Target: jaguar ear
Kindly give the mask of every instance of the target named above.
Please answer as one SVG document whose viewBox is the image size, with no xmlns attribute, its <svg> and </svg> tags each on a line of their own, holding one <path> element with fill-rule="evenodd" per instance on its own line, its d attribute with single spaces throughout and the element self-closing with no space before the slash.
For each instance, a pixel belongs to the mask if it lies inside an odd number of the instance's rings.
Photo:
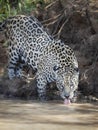
<svg viewBox="0 0 98 130">
<path fill-rule="evenodd" d="M 75 68 L 73 69 L 77 72 L 79 72 L 79 68 Z"/>
<path fill-rule="evenodd" d="M 58 66 L 54 66 L 53 69 L 55 71 L 59 70 L 60 67 Z"/>
</svg>

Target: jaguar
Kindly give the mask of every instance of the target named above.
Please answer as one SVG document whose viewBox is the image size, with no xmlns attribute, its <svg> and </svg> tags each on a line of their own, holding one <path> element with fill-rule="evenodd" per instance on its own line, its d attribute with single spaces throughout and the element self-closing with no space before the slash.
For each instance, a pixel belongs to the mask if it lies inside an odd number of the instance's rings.
<svg viewBox="0 0 98 130">
<path fill-rule="evenodd" d="M 34 70 L 36 70 L 37 89 L 38 91 L 39 97 L 42 101 L 46 99 L 46 86 L 48 82 L 51 83 L 49 82 L 55 81 L 58 89 L 59 89 L 61 97 L 66 101 L 73 99 L 73 98 L 75 94 L 74 94 L 78 87 L 78 82 L 79 74 L 78 63 L 74 53 L 72 49 L 67 45 L 59 40 L 54 39 L 53 37 L 49 35 L 42 25 L 36 18 L 32 16 L 19 15 L 17 16 L 10 17 L 2 22 L 0 22 L 0 31 L 4 32 L 7 39 L 8 45 L 9 54 L 8 69 L 8 74 L 10 79 L 12 79 L 15 77 L 21 77 L 22 75 L 22 70 L 24 65 L 26 65 L 30 67 Z"/>
</svg>

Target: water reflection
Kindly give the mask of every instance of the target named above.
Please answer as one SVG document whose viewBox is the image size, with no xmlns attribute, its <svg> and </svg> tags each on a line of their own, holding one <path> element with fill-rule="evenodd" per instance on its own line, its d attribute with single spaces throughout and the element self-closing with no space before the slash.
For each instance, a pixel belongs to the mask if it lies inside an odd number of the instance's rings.
<svg viewBox="0 0 98 130">
<path fill-rule="evenodd" d="M 71 130 L 98 130 L 98 104 L 74 104 L 67 106 L 66 106 L 59 102 L 52 102 L 44 103 L 28 101 L 27 102 L 25 101 L 7 100 L 4 100 L 0 101 L 0 130 L 62 130 L 66 129 Z"/>
</svg>

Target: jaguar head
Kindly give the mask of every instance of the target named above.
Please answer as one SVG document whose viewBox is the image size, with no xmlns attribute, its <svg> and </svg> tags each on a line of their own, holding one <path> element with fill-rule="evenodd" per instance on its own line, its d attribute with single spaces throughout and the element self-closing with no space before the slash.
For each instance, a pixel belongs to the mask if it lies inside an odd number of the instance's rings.
<svg viewBox="0 0 98 130">
<path fill-rule="evenodd" d="M 56 69 L 55 73 L 56 71 L 56 80 L 57 88 L 59 89 L 60 93 L 62 99 L 64 99 L 64 101 L 68 103 L 69 102 L 73 102 L 75 100 L 76 96 L 76 91 L 78 88 L 79 74 L 78 68 L 76 68 L 72 71 L 73 70 L 70 71 L 69 69 L 66 71 L 61 68 L 57 69 L 59 70 Z"/>
</svg>

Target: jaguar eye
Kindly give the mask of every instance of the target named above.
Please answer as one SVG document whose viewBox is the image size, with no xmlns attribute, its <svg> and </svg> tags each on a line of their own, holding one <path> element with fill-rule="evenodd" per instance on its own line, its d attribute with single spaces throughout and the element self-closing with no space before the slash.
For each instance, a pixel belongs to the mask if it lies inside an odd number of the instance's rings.
<svg viewBox="0 0 98 130">
<path fill-rule="evenodd" d="M 71 81 L 70 85 L 70 89 L 73 89 L 73 83 Z"/>
<path fill-rule="evenodd" d="M 70 86 L 71 89 L 73 89 L 73 86 Z"/>
</svg>

